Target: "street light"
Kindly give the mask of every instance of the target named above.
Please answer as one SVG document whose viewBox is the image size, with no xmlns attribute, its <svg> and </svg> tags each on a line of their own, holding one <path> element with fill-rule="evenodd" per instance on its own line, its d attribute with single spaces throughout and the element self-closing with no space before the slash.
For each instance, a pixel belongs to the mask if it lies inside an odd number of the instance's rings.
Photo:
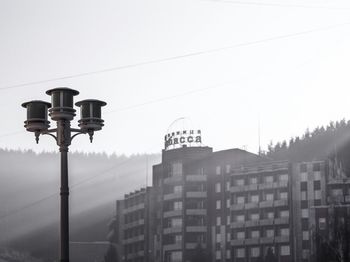
<svg viewBox="0 0 350 262">
<path fill-rule="evenodd" d="M 73 97 L 79 94 L 77 90 L 62 87 L 49 90 L 45 93 L 51 96 L 51 103 L 39 100 L 30 101 L 22 104 L 23 107 L 27 109 L 27 119 L 24 126 L 27 131 L 34 133 L 36 141 L 38 144 L 40 135 L 49 135 L 55 139 L 59 148 L 61 160 L 61 180 L 60 197 L 61 197 L 60 206 L 60 262 L 69 262 L 69 198 L 68 175 L 68 148 L 75 136 L 82 134 L 88 134 L 91 142 L 95 131 L 101 130 L 104 122 L 101 118 L 101 107 L 106 106 L 105 102 L 93 99 L 89 100 L 84 100 L 76 103 L 76 106 L 80 107 L 81 115 L 81 119 L 78 121 L 80 129 L 75 129 L 70 127 L 70 123 L 75 116 L 76 111 L 73 107 Z M 48 114 L 57 124 L 57 128 L 49 129 L 50 123 L 48 120 Z"/>
</svg>

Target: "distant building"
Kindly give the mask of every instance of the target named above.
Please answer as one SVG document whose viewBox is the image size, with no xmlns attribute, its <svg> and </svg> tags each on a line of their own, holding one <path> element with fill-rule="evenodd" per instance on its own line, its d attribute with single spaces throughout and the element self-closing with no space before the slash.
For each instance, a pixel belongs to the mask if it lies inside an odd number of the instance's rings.
<svg viewBox="0 0 350 262">
<path fill-rule="evenodd" d="M 328 216 L 327 210 L 332 199 L 336 198 L 344 203 L 349 202 L 349 188 L 344 186 L 344 182 L 332 184 L 330 178 L 330 162 L 326 160 L 298 163 L 290 163 L 286 161 L 274 161 L 239 149 L 235 149 L 213 152 L 212 148 L 200 145 L 200 132 L 188 130 L 167 135 L 161 163 L 153 167 L 153 186 L 125 195 L 124 200 L 117 200 L 117 214 L 114 232 L 117 236 L 114 241 L 119 247 L 121 261 L 132 262 L 150 261 L 159 262 L 194 262 L 201 255 L 211 262 L 256 262 L 263 261 L 268 256 L 271 261 L 286 262 L 316 262 L 319 250 L 315 235 L 322 234 L 322 218 Z"/>
</svg>

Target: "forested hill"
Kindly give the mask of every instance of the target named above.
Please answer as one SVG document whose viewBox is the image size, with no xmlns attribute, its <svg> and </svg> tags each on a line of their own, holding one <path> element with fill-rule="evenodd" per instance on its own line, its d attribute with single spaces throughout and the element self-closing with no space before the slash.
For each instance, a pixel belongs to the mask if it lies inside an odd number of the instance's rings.
<svg viewBox="0 0 350 262">
<path fill-rule="evenodd" d="M 306 130 L 306 132 L 300 137 L 291 138 L 288 142 L 286 141 L 280 142 L 274 145 L 270 144 L 268 148 L 268 152 L 264 153 L 270 158 L 278 160 L 283 160 L 287 159 L 293 162 L 304 161 L 310 161 L 318 159 L 324 159 L 328 157 L 337 159 L 345 164 L 344 168 L 349 169 L 347 162 L 350 158 L 350 121 L 341 120 L 337 122 L 331 122 L 325 127 L 319 127 L 312 131 Z"/>
</svg>

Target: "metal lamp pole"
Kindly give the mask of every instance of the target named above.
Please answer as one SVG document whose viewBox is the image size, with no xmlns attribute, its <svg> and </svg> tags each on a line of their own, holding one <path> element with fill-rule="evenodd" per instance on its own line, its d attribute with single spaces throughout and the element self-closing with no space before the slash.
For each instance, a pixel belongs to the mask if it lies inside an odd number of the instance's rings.
<svg viewBox="0 0 350 262">
<path fill-rule="evenodd" d="M 68 165 L 68 149 L 75 136 L 82 134 L 88 134 L 91 142 L 95 131 L 101 130 L 104 124 L 101 118 L 101 108 L 107 104 L 103 101 L 91 99 L 78 102 L 74 105 L 80 107 L 80 113 L 81 117 L 78 125 L 80 129 L 71 128 L 70 124 L 74 117 L 76 111 L 73 107 L 73 97 L 80 93 L 75 90 L 67 88 L 54 88 L 45 93 L 51 96 L 51 103 L 38 100 L 23 103 L 22 106 L 27 109 L 27 120 L 24 122 L 26 130 L 35 134 L 36 141 L 38 144 L 40 135 L 49 135 L 55 139 L 59 148 L 60 153 L 61 175 L 60 200 L 60 262 L 69 262 L 69 200 Z M 49 115 L 57 124 L 57 128 L 49 129 L 51 123 L 47 120 Z"/>
</svg>

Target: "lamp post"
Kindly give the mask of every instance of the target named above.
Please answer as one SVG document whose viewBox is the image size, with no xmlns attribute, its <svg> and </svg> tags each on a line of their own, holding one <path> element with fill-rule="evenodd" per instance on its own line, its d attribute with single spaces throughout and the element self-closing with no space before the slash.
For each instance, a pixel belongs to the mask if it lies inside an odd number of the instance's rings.
<svg viewBox="0 0 350 262">
<path fill-rule="evenodd" d="M 49 90 L 45 93 L 51 96 L 51 103 L 39 100 L 30 101 L 22 104 L 23 107 L 27 109 L 27 119 L 24 126 L 27 131 L 34 133 L 36 141 L 38 144 L 40 135 L 49 135 L 55 139 L 59 147 L 61 162 L 61 177 L 60 200 L 60 262 L 69 262 L 69 198 L 68 175 L 68 149 L 74 137 L 81 134 L 88 134 L 91 142 L 95 131 L 101 130 L 104 122 L 101 118 L 101 107 L 106 106 L 105 102 L 93 99 L 80 101 L 74 104 L 80 108 L 81 117 L 79 121 L 78 120 L 80 129 L 71 128 L 70 123 L 75 116 L 76 111 L 73 107 L 73 97 L 80 93 L 75 90 L 61 87 Z M 57 123 L 57 127 L 49 130 L 50 124 L 48 120 L 48 115 Z"/>
</svg>

